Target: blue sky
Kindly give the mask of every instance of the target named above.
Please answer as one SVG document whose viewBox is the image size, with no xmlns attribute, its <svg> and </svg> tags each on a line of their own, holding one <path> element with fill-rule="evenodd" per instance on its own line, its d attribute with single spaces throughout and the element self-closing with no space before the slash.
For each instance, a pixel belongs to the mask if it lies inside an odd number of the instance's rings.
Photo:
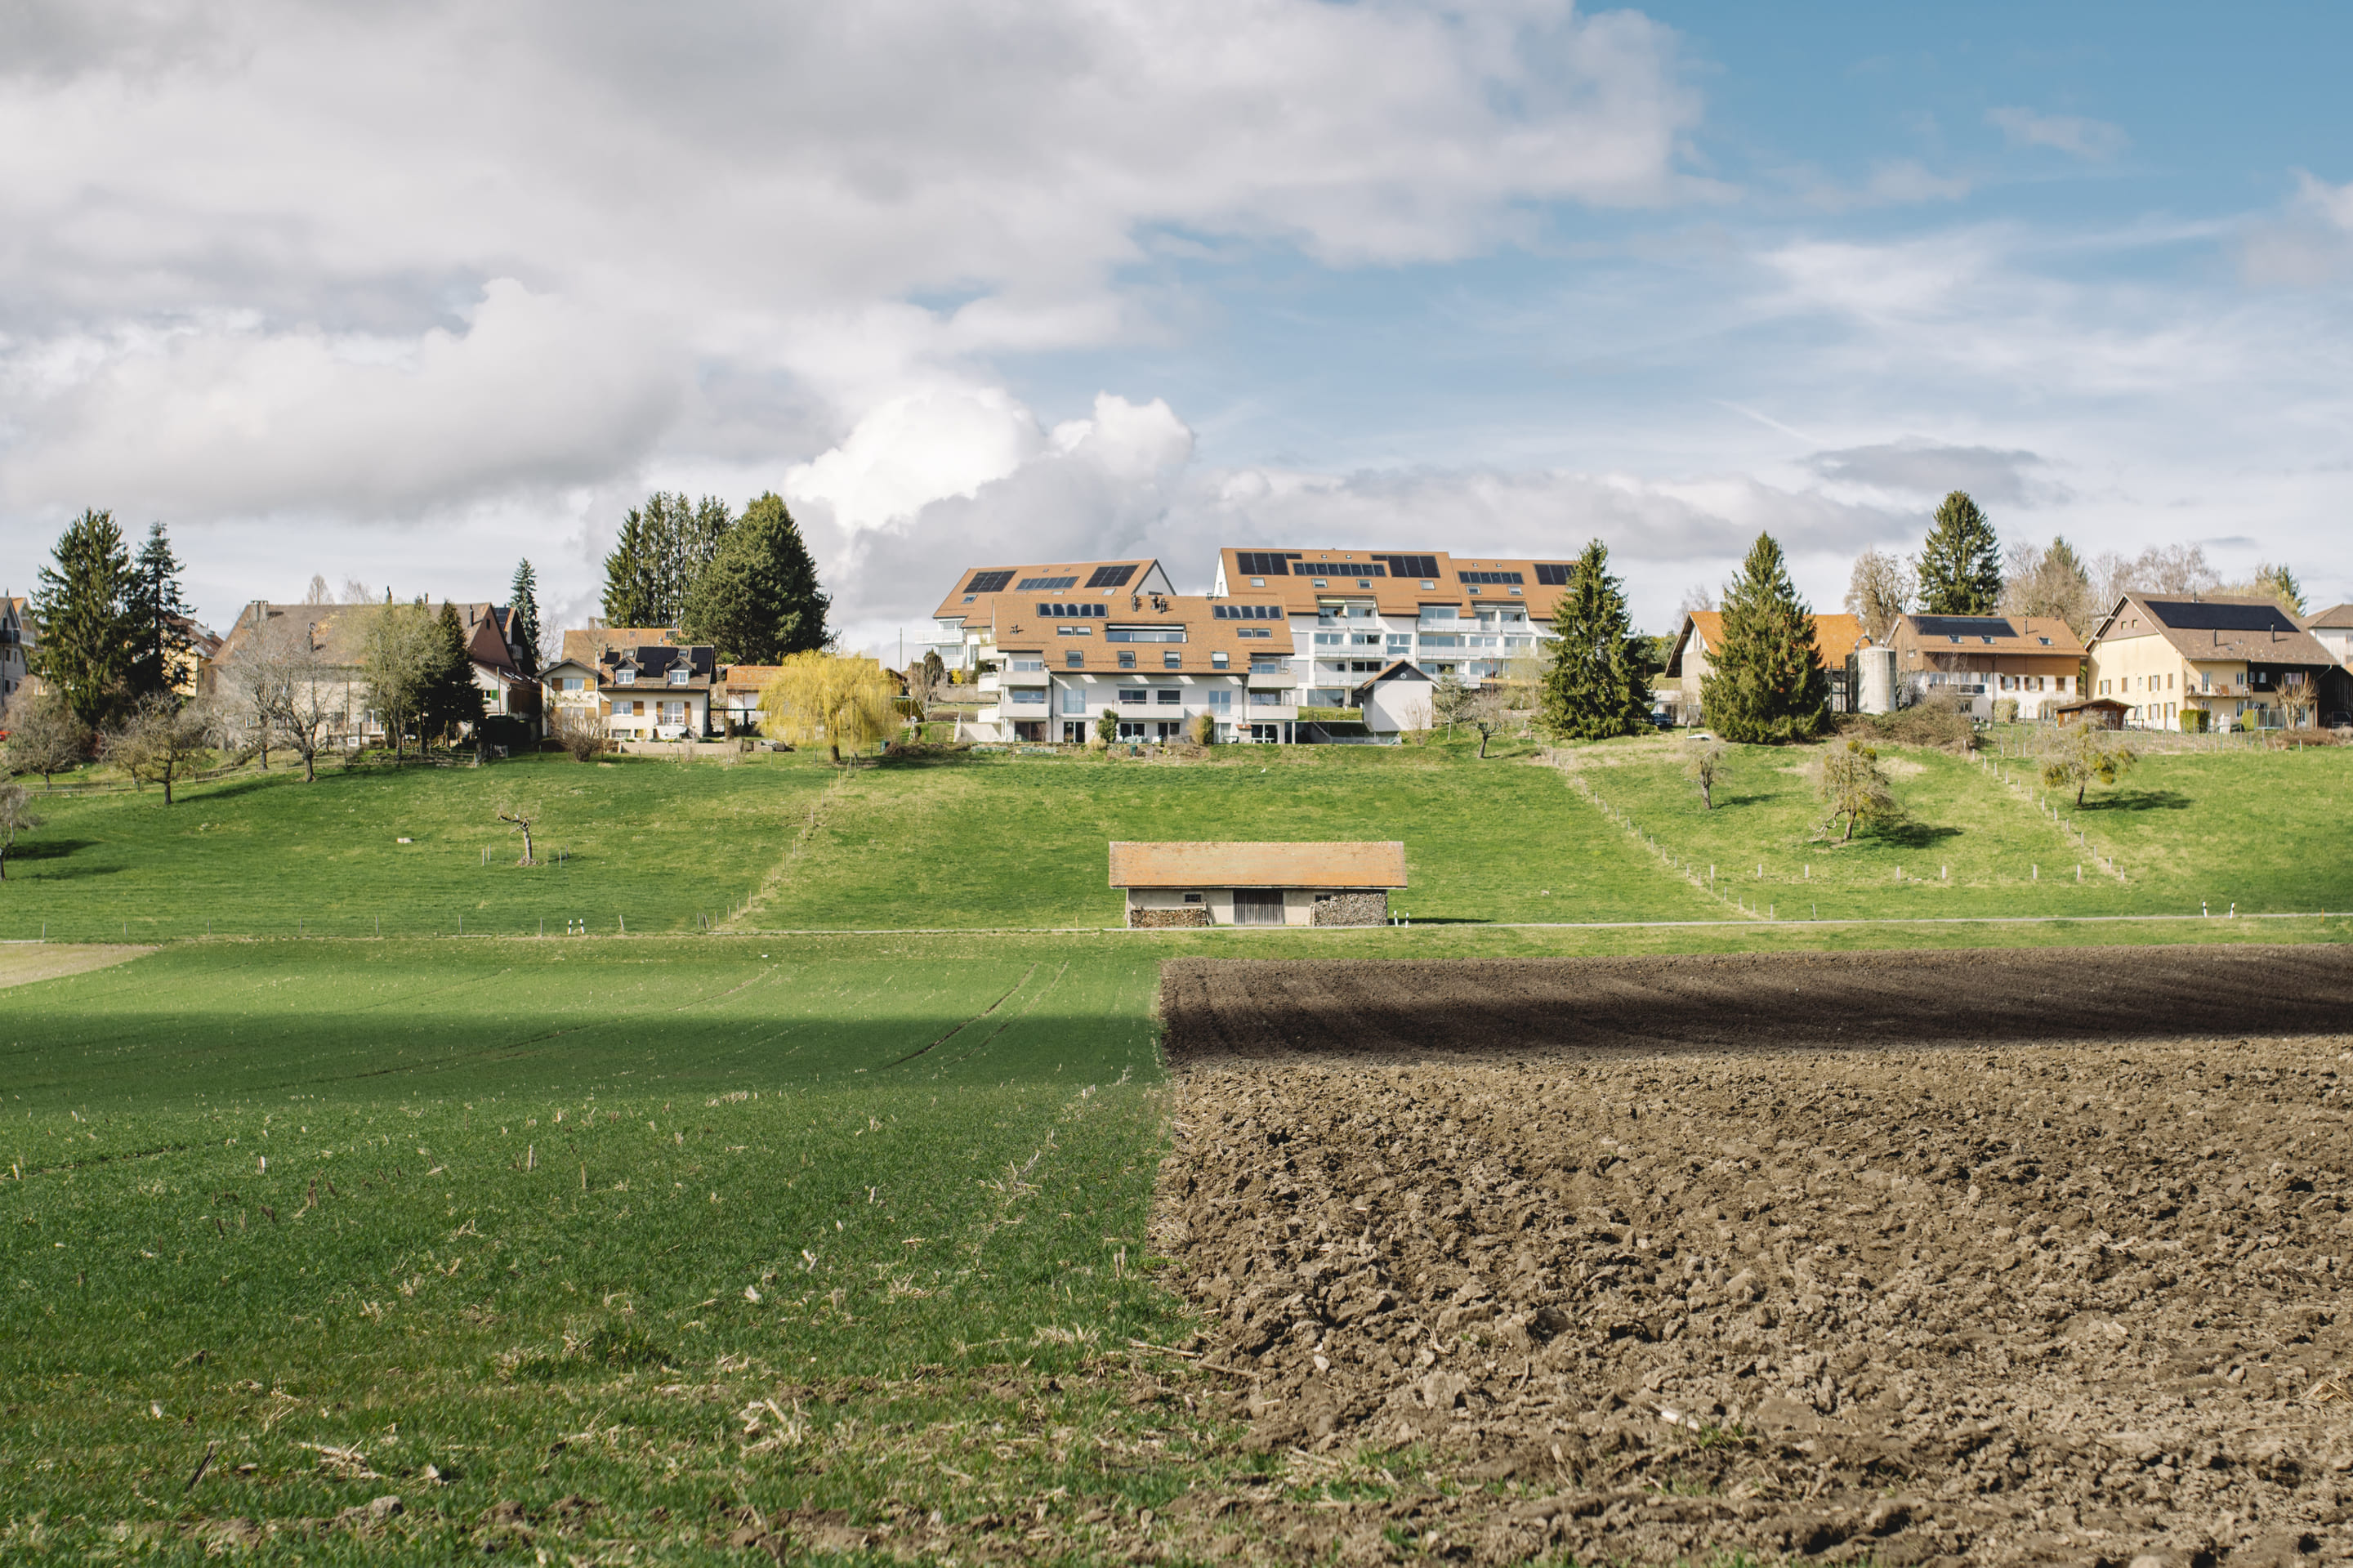
<svg viewBox="0 0 2353 1568">
<path fill-rule="evenodd" d="M 662 9 L 541 0 L 491 13 L 436 3 L 346 15 L 263 0 L 229 16 L 177 0 L 26 7 L 0 59 L 0 577 L 21 588 L 65 516 L 87 503 L 172 523 L 207 615 L 328 580 L 490 598 L 528 553 L 562 620 L 586 615 L 619 514 L 649 488 L 787 495 L 818 547 L 852 645 L 889 647 L 960 564 L 1153 551 L 1197 587 L 1220 543 L 1420 546 L 1554 555 L 1606 538 L 1644 621 L 1664 627 L 1686 589 L 1716 586 L 1760 527 L 1781 536 L 1817 605 L 1834 607 L 1858 549 L 1912 546 L 1943 487 L 1971 487 L 2010 539 L 2067 535 L 2089 554 L 2197 542 L 2227 576 L 2285 559 L 2322 602 L 2353 596 L 2342 546 L 2353 402 L 2353 148 L 2339 78 L 2353 36 L 2345 7 L 1662 5 L 1606 13 L 1535 0 L 1450 8 L 1275 0 L 836 8 L 703 0 Z"/>
</svg>

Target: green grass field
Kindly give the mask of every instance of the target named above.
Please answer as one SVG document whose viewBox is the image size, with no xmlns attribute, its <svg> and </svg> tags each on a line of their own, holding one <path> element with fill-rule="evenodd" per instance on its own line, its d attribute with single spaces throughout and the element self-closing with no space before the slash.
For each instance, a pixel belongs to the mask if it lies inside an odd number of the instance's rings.
<svg viewBox="0 0 2353 1568">
<path fill-rule="evenodd" d="M 1584 750 L 1583 778 L 1645 835 L 1640 841 L 1523 747 L 1230 751 L 1204 763 L 1005 757 L 837 771 L 798 754 L 725 768 L 649 759 L 223 780 L 165 810 L 154 792 L 58 799 L 0 885 L 0 936 L 191 938 L 122 966 L 7 990 L 0 1018 L 0 1560 L 200 1559 L 237 1518 L 288 1529 L 266 1552 L 306 1561 L 438 1561 L 499 1544 L 599 1560 L 722 1561 L 728 1510 L 847 1509 L 859 1520 L 1000 1519 L 1041 1499 L 1134 1509 L 1258 1464 L 1152 1350 L 1188 1330 L 1152 1277 L 1145 1227 L 1161 1135 L 1153 1007 L 1159 960 L 1184 954 L 1384 958 L 2183 940 L 2348 940 L 2353 921 L 2100 925 L 2070 916 L 2348 906 L 2337 828 L 2353 799 L 2353 758 L 2328 752 L 2154 758 L 2086 822 L 2127 874 L 2073 883 L 2067 840 L 1971 762 L 1905 753 L 1910 828 L 1836 849 L 1821 842 L 1790 751 L 1740 748 L 1708 813 L 1662 740 Z M 1107 838 L 1400 837 L 1409 846 L 1411 930 L 818 936 L 698 935 L 699 916 L 779 927 L 1103 927 L 1117 916 L 1103 874 Z M 1780 906 L 1803 893 L 1827 918 L 2052 917 L 2036 925 L 1757 925 L 1725 901 Z M 543 848 L 572 849 L 569 865 L 522 870 L 494 808 L 536 804 Z M 391 1492 L 408 1509 L 383 1538 L 293 1530 Z M 1715 921 L 1577 930 L 1528 922 Z M 1677 869 L 1716 862 L 1718 897 Z M 507 1501 L 539 1535 L 485 1522 Z"/>
</svg>

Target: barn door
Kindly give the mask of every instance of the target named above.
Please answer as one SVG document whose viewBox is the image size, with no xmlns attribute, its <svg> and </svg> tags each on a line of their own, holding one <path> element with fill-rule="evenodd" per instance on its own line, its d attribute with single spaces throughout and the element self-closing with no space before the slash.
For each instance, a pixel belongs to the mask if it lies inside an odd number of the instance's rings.
<svg viewBox="0 0 2353 1568">
<path fill-rule="evenodd" d="M 1285 924 L 1284 899 L 1281 889 L 1234 889 L 1233 894 L 1234 921 L 1236 925 L 1262 925 L 1278 926 Z"/>
</svg>

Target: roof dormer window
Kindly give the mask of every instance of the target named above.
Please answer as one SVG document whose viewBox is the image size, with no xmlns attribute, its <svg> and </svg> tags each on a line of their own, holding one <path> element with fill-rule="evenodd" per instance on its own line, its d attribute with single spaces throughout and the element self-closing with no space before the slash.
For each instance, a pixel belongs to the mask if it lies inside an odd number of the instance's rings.
<svg viewBox="0 0 2353 1568">
<path fill-rule="evenodd" d="M 635 668 L 624 666 L 616 670 L 614 678 L 617 684 L 634 684 L 638 673 Z"/>
<path fill-rule="evenodd" d="M 674 685 L 683 685 L 688 683 L 691 677 L 692 672 L 689 666 L 680 665 L 670 669 L 668 673 L 669 683 Z"/>
</svg>

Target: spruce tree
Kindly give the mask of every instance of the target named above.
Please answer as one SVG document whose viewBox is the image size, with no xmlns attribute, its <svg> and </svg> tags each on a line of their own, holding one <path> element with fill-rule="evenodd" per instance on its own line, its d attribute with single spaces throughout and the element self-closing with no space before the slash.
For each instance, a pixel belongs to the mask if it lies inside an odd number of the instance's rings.
<svg viewBox="0 0 2353 1568">
<path fill-rule="evenodd" d="M 1557 739 L 1588 740 L 1649 732 L 1651 695 L 1648 679 L 1649 640 L 1632 632 L 1621 583 L 1607 572 L 1607 546 L 1596 539 L 1588 543 L 1553 612 L 1555 637 L 1542 684 L 1540 702 L 1542 724 Z"/>
<path fill-rule="evenodd" d="M 463 628 L 453 602 L 445 600 L 433 621 L 419 715 L 421 733 L 452 734 L 460 725 L 478 724 L 484 715 L 483 693 L 476 683 Z"/>
<path fill-rule="evenodd" d="M 655 547 L 659 524 L 649 524 L 642 509 L 631 509 L 626 515 L 615 548 L 605 560 L 607 580 L 602 598 L 602 614 L 608 627 L 640 627 L 668 624 L 666 620 L 659 619 L 659 562 Z"/>
<path fill-rule="evenodd" d="M 537 676 L 539 666 L 542 629 L 535 591 L 536 584 L 535 572 L 528 558 L 519 561 L 512 582 L 510 608 L 516 634 L 522 644 L 522 672 L 526 676 Z"/>
<path fill-rule="evenodd" d="M 189 630 L 189 609 L 180 582 L 182 565 L 172 549 L 164 524 L 153 524 L 134 562 L 124 604 L 134 641 L 128 688 L 133 700 L 173 692 L 188 675 L 193 641 Z"/>
<path fill-rule="evenodd" d="M 794 653 L 821 650 L 829 637 L 825 620 L 831 601 L 820 589 L 813 557 L 781 497 L 765 493 L 746 507 L 699 581 L 680 624 L 687 641 L 714 644 L 722 662 L 770 664 Z"/>
<path fill-rule="evenodd" d="M 1820 662 L 1810 609 L 1799 597 L 1788 575 L 1782 551 L 1769 534 L 1760 534 L 1724 600 L 1722 643 L 1709 652 L 1710 671 L 1701 683 L 1704 721 L 1725 739 L 1750 743 L 1787 741 L 1819 735 L 1829 721 L 1829 679 Z"/>
<path fill-rule="evenodd" d="M 128 708 L 135 633 L 128 605 L 132 588 L 132 567 L 123 536 L 107 511 L 86 510 L 62 535 L 52 551 L 56 566 L 41 567 L 31 607 L 38 641 L 31 652 L 33 670 L 60 694 L 77 719 L 92 729 L 105 726 Z"/>
<path fill-rule="evenodd" d="M 1916 565 L 1918 600 L 1922 613 L 1942 615 L 1990 615 L 1997 614 L 2004 579 L 1994 528 L 1966 492 L 1950 492 L 1938 508 Z"/>
</svg>

